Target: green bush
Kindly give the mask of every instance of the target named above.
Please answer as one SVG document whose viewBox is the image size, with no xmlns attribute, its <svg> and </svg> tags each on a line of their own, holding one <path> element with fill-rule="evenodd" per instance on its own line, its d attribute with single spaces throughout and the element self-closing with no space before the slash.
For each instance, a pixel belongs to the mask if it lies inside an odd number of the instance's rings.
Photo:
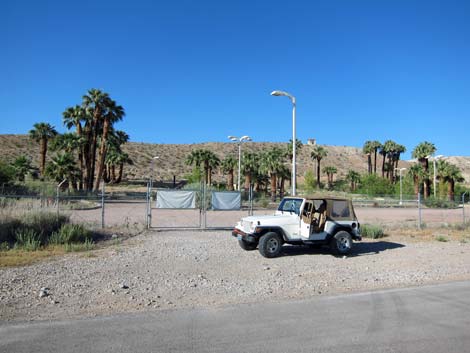
<svg viewBox="0 0 470 353">
<path fill-rule="evenodd" d="M 20 248 L 27 251 L 34 251 L 38 250 L 41 244 L 39 235 L 32 229 L 24 228 L 26 229 L 17 229 L 15 232 L 15 239 L 16 237 L 15 247 Z"/>
<path fill-rule="evenodd" d="M 40 236 L 39 237 L 42 244 L 46 244 L 48 240 L 52 233 L 60 229 L 62 225 L 67 224 L 69 220 L 68 216 L 60 215 L 58 218 L 56 213 L 52 212 L 32 212 L 26 214 L 22 219 L 23 227 L 31 229 Z"/>
<path fill-rule="evenodd" d="M 369 225 L 365 224 L 361 226 L 361 235 L 366 238 L 370 238 L 375 239 L 381 238 L 385 236 L 385 234 L 383 230 L 380 226 L 374 225 Z"/>
<path fill-rule="evenodd" d="M 88 251 L 94 249 L 95 244 L 94 244 L 93 240 L 89 239 L 86 239 L 85 242 L 81 243 L 76 243 L 64 244 L 64 248 L 66 252 L 73 252 Z"/>
<path fill-rule="evenodd" d="M 360 187 L 356 191 L 357 193 L 364 194 L 371 196 L 390 195 L 394 194 L 394 185 L 388 179 L 380 177 L 374 174 L 370 175 L 362 176 L 360 183 Z"/>
<path fill-rule="evenodd" d="M 83 243 L 92 240 L 92 233 L 81 225 L 71 224 L 63 224 L 59 230 L 52 233 L 49 239 L 49 243 L 56 245 L 62 244 Z"/>
</svg>

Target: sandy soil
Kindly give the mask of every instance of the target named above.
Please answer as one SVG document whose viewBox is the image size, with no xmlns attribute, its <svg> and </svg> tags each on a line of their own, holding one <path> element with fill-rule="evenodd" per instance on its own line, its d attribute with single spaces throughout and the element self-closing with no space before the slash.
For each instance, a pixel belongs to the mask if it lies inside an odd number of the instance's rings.
<svg viewBox="0 0 470 353">
<path fill-rule="evenodd" d="M 109 247 L 87 253 L 67 255 L 26 267 L 0 269 L 0 321 L 51 320 L 118 313 L 194 307 L 210 307 L 228 304 L 285 300 L 340 293 L 392 287 L 411 286 L 447 281 L 470 279 L 470 243 L 454 240 L 449 242 L 423 241 L 398 234 L 376 241 L 366 240 L 356 244 L 353 253 L 347 257 L 334 257 L 326 249 L 316 250 L 305 247 L 285 246 L 281 257 L 270 259 L 263 258 L 258 251 L 243 251 L 228 231 L 182 231 L 150 231 L 124 241 L 113 240 Z"/>
</svg>

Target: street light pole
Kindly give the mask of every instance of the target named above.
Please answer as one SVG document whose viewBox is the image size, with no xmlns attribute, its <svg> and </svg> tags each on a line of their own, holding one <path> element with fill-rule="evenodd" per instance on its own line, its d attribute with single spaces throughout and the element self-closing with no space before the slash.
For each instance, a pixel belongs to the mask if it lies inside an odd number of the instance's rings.
<svg viewBox="0 0 470 353">
<path fill-rule="evenodd" d="M 285 96 L 290 99 L 293 106 L 292 111 L 292 149 L 293 153 L 292 168 L 291 182 L 292 188 L 292 196 L 295 196 L 296 192 L 296 98 L 287 92 L 277 90 L 270 93 L 273 96 Z"/>
<path fill-rule="evenodd" d="M 436 166 L 436 161 L 444 157 L 443 155 L 439 155 L 434 157 L 431 155 L 425 157 L 428 159 L 431 159 L 432 157 L 433 165 L 433 190 L 434 198 L 436 198 Z"/>
<path fill-rule="evenodd" d="M 237 190 L 240 191 L 240 184 L 241 176 L 240 178 L 241 172 L 241 146 L 242 142 L 245 142 L 252 141 L 251 137 L 245 135 L 241 137 L 232 136 L 228 136 L 228 139 L 234 142 L 237 142 L 238 146 L 238 169 Z"/>
<path fill-rule="evenodd" d="M 403 201 L 402 203 L 402 171 L 407 169 L 405 168 L 396 168 L 394 169 L 399 171 L 400 181 L 400 198 L 399 205 L 402 205 Z"/>
</svg>

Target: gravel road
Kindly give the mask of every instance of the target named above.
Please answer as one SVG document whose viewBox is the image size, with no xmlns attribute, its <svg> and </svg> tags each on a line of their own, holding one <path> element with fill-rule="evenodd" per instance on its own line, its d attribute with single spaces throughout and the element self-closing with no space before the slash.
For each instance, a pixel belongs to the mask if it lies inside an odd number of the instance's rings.
<svg viewBox="0 0 470 353">
<path fill-rule="evenodd" d="M 398 236 L 389 237 L 379 241 L 366 240 L 356 244 L 354 253 L 347 257 L 334 257 L 326 250 L 316 250 L 305 247 L 284 246 L 283 256 L 273 259 L 262 258 L 258 251 L 243 251 L 228 231 L 151 231 L 121 242 L 116 241 L 107 248 L 86 253 L 71 254 L 26 267 L 0 269 L 0 321 L 50 320 L 118 313 L 194 307 L 207 307 L 228 304 L 288 300 L 328 294 L 394 287 L 418 285 L 446 281 L 470 279 L 470 244 L 453 241 L 445 243 L 434 241 L 418 241 Z"/>
</svg>

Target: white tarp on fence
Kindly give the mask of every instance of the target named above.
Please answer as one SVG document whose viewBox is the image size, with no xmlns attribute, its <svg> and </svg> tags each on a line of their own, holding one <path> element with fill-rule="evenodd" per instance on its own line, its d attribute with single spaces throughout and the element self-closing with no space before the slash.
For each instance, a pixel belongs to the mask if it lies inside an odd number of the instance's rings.
<svg viewBox="0 0 470 353">
<path fill-rule="evenodd" d="M 241 192 L 212 192 L 212 209 L 217 210 L 239 210 L 241 207 Z"/>
<path fill-rule="evenodd" d="M 156 208 L 165 209 L 192 209 L 196 208 L 196 191 L 157 191 L 156 204 Z"/>
</svg>

